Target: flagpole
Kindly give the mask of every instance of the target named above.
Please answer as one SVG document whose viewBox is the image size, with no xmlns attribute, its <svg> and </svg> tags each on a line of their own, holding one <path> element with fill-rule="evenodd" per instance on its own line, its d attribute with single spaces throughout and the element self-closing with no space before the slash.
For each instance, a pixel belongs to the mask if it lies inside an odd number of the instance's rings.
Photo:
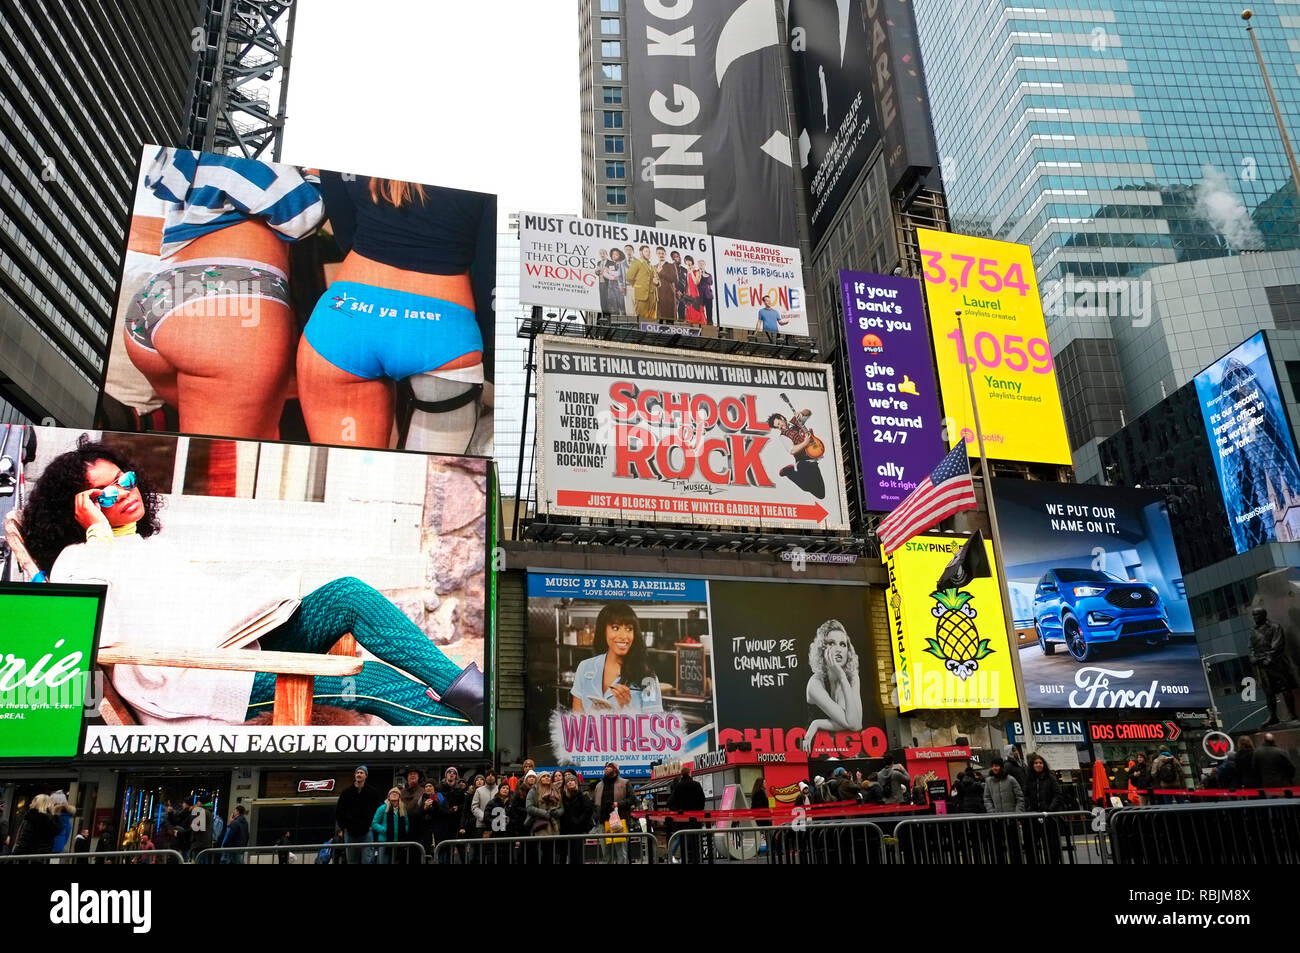
<svg viewBox="0 0 1300 953">
<path fill-rule="evenodd" d="M 1024 746 L 1027 758 L 1036 748 L 1020 659 L 1020 653 L 1005 570 L 992 484 L 993 478 L 986 454 L 971 370 L 971 365 L 961 317 L 961 308 L 955 311 L 962 351 L 960 356 L 966 373 L 984 483 L 998 583 L 1003 606 L 1013 677 L 1025 739 Z"/>
</svg>

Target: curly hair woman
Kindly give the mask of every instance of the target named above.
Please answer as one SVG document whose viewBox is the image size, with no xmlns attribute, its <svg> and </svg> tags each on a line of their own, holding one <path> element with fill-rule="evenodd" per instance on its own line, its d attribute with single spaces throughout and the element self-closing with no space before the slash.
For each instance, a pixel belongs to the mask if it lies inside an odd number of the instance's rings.
<svg viewBox="0 0 1300 953">
<path fill-rule="evenodd" d="M 597 616 L 593 644 L 594 655 L 578 664 L 571 690 L 573 712 L 611 711 L 662 712 L 663 703 L 658 679 L 650 666 L 638 619 L 630 605 L 624 602 L 612 602 L 605 605 Z"/>
<path fill-rule="evenodd" d="M 809 650 L 810 675 L 806 688 L 806 701 L 818 714 L 808 726 L 803 742 L 804 751 L 810 753 L 816 734 L 821 731 L 861 731 L 863 719 L 858 657 L 845 628 L 838 620 L 827 620 L 818 629 Z"/>
<path fill-rule="evenodd" d="M 160 499 L 141 470 L 122 453 L 83 435 L 75 449 L 55 457 L 40 476 L 22 513 L 20 528 L 34 560 L 53 582 L 104 584 L 108 588 L 100 645 L 165 651 L 216 650 L 230 633 L 271 605 L 298 595 L 275 580 L 259 579 L 232 586 L 207 576 L 165 540 L 158 516 Z M 313 697 L 319 702 L 379 716 L 390 724 L 440 726 L 479 722 L 482 712 L 482 676 L 474 664 L 461 671 L 399 610 L 380 593 L 354 577 L 333 580 L 306 596 L 289 620 L 260 639 L 261 649 L 289 652 L 324 653 L 347 632 L 374 657 L 355 678 L 316 677 Z M 145 724 L 237 724 L 271 708 L 276 677 L 269 673 L 115 664 L 111 673 L 112 684 Z"/>
</svg>

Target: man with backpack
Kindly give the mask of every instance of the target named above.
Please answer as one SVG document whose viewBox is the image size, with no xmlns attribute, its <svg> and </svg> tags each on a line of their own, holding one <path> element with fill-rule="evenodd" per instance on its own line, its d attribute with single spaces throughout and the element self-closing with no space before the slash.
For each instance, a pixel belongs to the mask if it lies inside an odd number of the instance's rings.
<svg viewBox="0 0 1300 953">
<path fill-rule="evenodd" d="M 1158 789 L 1180 789 L 1184 787 L 1182 765 L 1179 759 L 1166 747 L 1161 749 L 1152 766 L 1152 775 L 1154 787 Z M 1160 804 L 1176 803 L 1176 798 L 1172 795 L 1165 794 L 1155 796 L 1155 803 Z"/>
</svg>

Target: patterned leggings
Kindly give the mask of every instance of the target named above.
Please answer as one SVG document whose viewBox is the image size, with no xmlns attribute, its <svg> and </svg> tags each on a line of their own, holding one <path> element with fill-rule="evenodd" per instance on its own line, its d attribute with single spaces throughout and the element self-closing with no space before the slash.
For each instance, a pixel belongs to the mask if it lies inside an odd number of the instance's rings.
<svg viewBox="0 0 1300 953">
<path fill-rule="evenodd" d="M 324 654 L 345 633 L 351 632 L 358 643 L 379 660 L 364 662 L 360 675 L 347 677 L 317 676 L 314 681 L 313 701 L 378 716 L 397 726 L 467 724 L 467 719 L 459 712 L 434 700 L 428 689 L 440 696 L 461 672 L 399 609 L 380 593 L 355 577 L 342 577 L 324 585 L 307 596 L 290 620 L 259 641 L 266 650 Z M 274 703 L 275 674 L 256 673 L 247 716 L 251 718 Z"/>
</svg>

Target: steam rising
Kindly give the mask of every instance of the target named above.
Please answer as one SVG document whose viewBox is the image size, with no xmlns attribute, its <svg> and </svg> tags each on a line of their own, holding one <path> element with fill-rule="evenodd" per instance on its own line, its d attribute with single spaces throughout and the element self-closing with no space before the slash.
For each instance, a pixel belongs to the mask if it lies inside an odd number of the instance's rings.
<svg viewBox="0 0 1300 953">
<path fill-rule="evenodd" d="M 1263 249 L 1264 244 L 1262 235 L 1243 204 L 1231 187 L 1225 176 L 1213 165 L 1208 163 L 1202 166 L 1202 178 L 1196 189 L 1196 213 L 1208 221 L 1234 251 L 1246 251 Z"/>
</svg>

